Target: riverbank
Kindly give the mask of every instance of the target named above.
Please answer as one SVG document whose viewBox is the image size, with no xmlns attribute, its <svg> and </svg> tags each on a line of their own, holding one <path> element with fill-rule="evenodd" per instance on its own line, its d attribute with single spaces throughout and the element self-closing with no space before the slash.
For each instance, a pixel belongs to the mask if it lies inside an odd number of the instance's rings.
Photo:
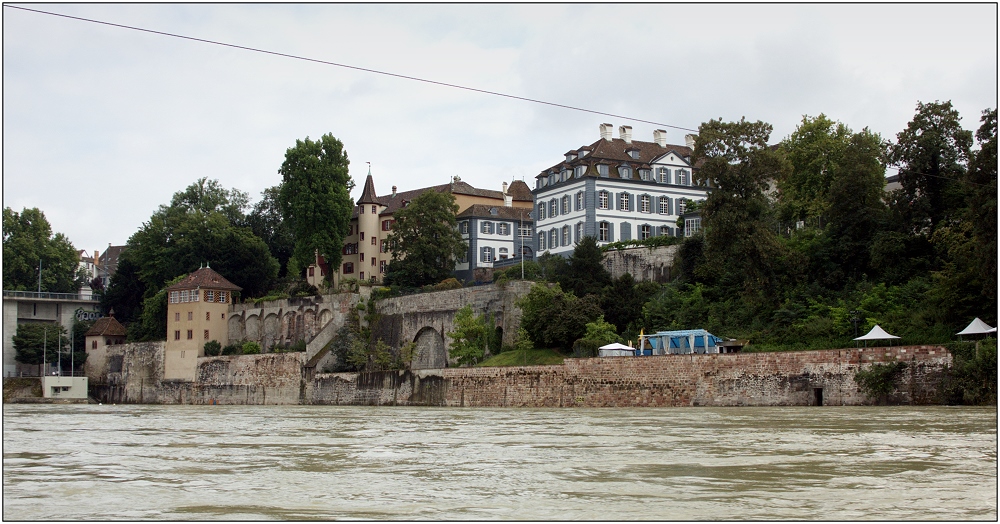
<svg viewBox="0 0 1000 524">
<path fill-rule="evenodd" d="M 857 371 L 879 363 L 904 362 L 906 366 L 892 392 L 880 398 L 881 403 L 920 405 L 938 403 L 940 387 L 953 356 L 941 346 L 915 346 L 807 351 L 795 352 L 566 359 L 562 365 L 432 369 L 362 373 L 315 373 L 301 353 L 200 358 L 195 382 L 162 380 L 162 344 L 121 345 L 121 370 L 91 378 L 91 396 L 105 403 L 285 405 L 300 404 L 477 407 L 632 407 L 864 405 L 873 403 L 853 379 Z"/>
</svg>

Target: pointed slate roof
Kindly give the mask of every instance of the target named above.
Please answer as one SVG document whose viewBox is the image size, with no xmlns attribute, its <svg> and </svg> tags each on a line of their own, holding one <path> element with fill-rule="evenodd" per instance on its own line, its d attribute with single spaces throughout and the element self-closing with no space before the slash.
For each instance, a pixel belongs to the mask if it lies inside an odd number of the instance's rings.
<svg viewBox="0 0 1000 524">
<path fill-rule="evenodd" d="M 95 323 L 85 334 L 85 336 L 126 336 L 126 331 L 123 325 L 116 320 L 113 316 L 99 318 Z"/>
<path fill-rule="evenodd" d="M 993 333 L 997 332 L 997 328 L 989 326 L 977 317 L 964 329 L 960 332 L 956 333 L 958 335 L 965 335 L 980 334 Z"/>
<path fill-rule="evenodd" d="M 378 198 L 375 191 L 373 179 L 370 170 L 369 170 L 363 191 L 359 199 L 356 203 L 357 205 L 370 204 L 383 204 Z"/>
<path fill-rule="evenodd" d="M 202 288 L 221 290 L 231 290 L 238 291 L 243 288 L 230 282 L 218 273 L 209 267 L 204 267 L 190 274 L 180 282 L 167 288 L 167 291 L 182 290 L 186 290 Z"/>
</svg>

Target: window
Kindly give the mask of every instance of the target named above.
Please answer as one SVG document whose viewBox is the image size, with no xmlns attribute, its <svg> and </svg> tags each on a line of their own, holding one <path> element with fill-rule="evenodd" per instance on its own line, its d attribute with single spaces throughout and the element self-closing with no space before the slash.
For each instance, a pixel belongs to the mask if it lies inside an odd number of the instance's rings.
<svg viewBox="0 0 1000 524">
<path fill-rule="evenodd" d="M 510 233 L 510 228 L 509 224 L 505 223 L 499 223 L 497 226 L 497 234 L 503 236 L 508 236 Z"/>
<path fill-rule="evenodd" d="M 460 224 L 460 233 L 463 234 L 468 234 L 469 230 L 469 225 L 468 221 L 462 221 Z"/>
<path fill-rule="evenodd" d="M 177 291 L 171 291 L 170 294 L 170 303 L 179 303 L 179 292 Z"/>
<path fill-rule="evenodd" d="M 380 252 L 383 253 L 387 253 L 387 241 L 385 240 L 381 240 L 380 243 Z"/>
<path fill-rule="evenodd" d="M 660 226 L 660 235 L 663 236 L 672 236 L 672 231 L 670 227 L 668 226 Z"/>
<path fill-rule="evenodd" d="M 605 210 L 609 208 L 609 192 L 601 190 L 598 194 L 598 209 L 601 209 Z"/>
<path fill-rule="evenodd" d="M 187 339 L 189 340 L 193 339 L 193 330 L 187 330 Z"/>
<path fill-rule="evenodd" d="M 549 175 L 549 184 L 552 185 L 556 184 L 558 180 L 557 176 L 554 172 Z"/>
<path fill-rule="evenodd" d="M 651 199 L 650 195 L 640 195 L 640 212 L 645 213 L 651 213 Z"/>
<path fill-rule="evenodd" d="M 376 214 L 377 212 L 377 210 L 376 205 L 372 205 L 371 208 L 371 214 Z"/>
<path fill-rule="evenodd" d="M 549 201 L 549 216 L 552 217 L 556 217 L 558 214 L 558 204 L 557 200 L 553 199 Z"/>
<path fill-rule="evenodd" d="M 682 169 L 676 170 L 677 184 L 680 185 L 690 185 L 689 175 L 689 171 Z"/>
<path fill-rule="evenodd" d="M 499 248 L 498 253 L 498 259 L 504 260 L 503 259 L 508 259 L 508 250 L 509 249 L 501 247 L 503 248 Z"/>
<path fill-rule="evenodd" d="M 620 196 L 619 209 L 622 211 L 630 211 L 630 195 L 627 193 L 621 193 Z"/>
<path fill-rule="evenodd" d="M 372 237 L 371 240 L 371 245 L 376 245 L 377 240 L 376 237 Z"/>
<path fill-rule="evenodd" d="M 360 253 L 360 257 L 359 257 L 361 262 L 363 262 L 365 259 L 365 255 L 364 253 Z"/>
<path fill-rule="evenodd" d="M 639 171 L 640 179 L 644 181 L 650 181 L 651 179 L 651 170 L 647 169 L 640 169 Z"/>
<path fill-rule="evenodd" d="M 175 312 L 175 321 L 180 321 L 180 314 L 179 312 Z"/>
<path fill-rule="evenodd" d="M 97 340 L 95 339 L 96 340 L 92 340 L 92 349 L 97 349 Z M 176 331 L 175 334 L 175 339 L 179 339 L 179 331 Z"/>
<path fill-rule="evenodd" d="M 568 225 L 567 226 L 563 226 L 562 231 L 562 245 L 567 246 L 571 244 L 570 235 L 570 229 Z"/>
<path fill-rule="evenodd" d="M 608 175 L 609 170 L 609 166 L 604 164 L 599 164 L 598 167 L 598 173 L 600 177 L 607 177 Z"/>
<path fill-rule="evenodd" d="M 481 232 L 484 234 L 492 234 L 493 232 L 493 223 L 488 221 L 483 221 L 481 227 Z"/>
<path fill-rule="evenodd" d="M 314 275 L 314 267 L 312 266 L 311 265 L 308 269 L 308 275 L 309 277 L 313 277 Z"/>
<path fill-rule="evenodd" d="M 391 230 L 392 220 L 383 220 L 382 223 L 382 231 L 389 231 Z"/>
<path fill-rule="evenodd" d="M 463 264 L 468 263 L 468 254 L 467 252 L 463 252 L 458 259 L 457 262 Z"/>
<path fill-rule="evenodd" d="M 376 266 L 377 259 L 376 258 L 372 258 L 371 261 L 371 266 Z"/>
<path fill-rule="evenodd" d="M 672 213 L 672 208 L 670 198 L 665 196 L 659 197 L 659 213 L 668 215 Z"/>
<path fill-rule="evenodd" d="M 666 184 L 670 183 L 670 169 L 664 167 L 658 168 L 658 181 L 661 183 Z"/>
<path fill-rule="evenodd" d="M 354 234 L 355 230 L 355 225 L 351 224 L 350 226 L 349 224 L 349 231 L 347 235 L 350 236 Z"/>
<path fill-rule="evenodd" d="M 523 238 L 532 236 L 532 229 L 530 225 L 519 225 L 519 236 Z"/>
<path fill-rule="evenodd" d="M 210 321 L 210 312 L 206 312 L 206 321 Z"/>
<path fill-rule="evenodd" d="M 365 280 L 365 275 L 364 271 L 359 272 L 360 280 Z"/>
<path fill-rule="evenodd" d="M 561 204 L 561 214 L 568 214 L 570 211 L 570 199 L 568 195 L 562 197 Z"/>
<path fill-rule="evenodd" d="M 652 236 L 652 229 L 650 225 L 640 225 L 640 232 L 639 239 L 644 240 Z"/>
<path fill-rule="evenodd" d="M 546 186 L 546 179 L 544 178 L 538 178 L 536 181 L 536 188 L 541 188 Z"/>
<path fill-rule="evenodd" d="M 182 303 L 186 303 L 190 301 L 190 297 L 189 292 L 188 290 L 184 290 L 180 292 L 180 302 Z"/>
<path fill-rule="evenodd" d="M 204 338 L 205 340 L 209 340 L 209 330 L 205 329 L 207 330 L 204 330 Z"/>
<path fill-rule="evenodd" d="M 343 254 L 347 255 L 356 254 L 358 253 L 358 243 L 349 243 L 344 246 L 343 250 Z"/>
<path fill-rule="evenodd" d="M 540 232 L 538 236 L 539 240 L 539 251 L 543 251 L 547 249 L 546 244 L 546 233 L 542 232 Z"/>
<path fill-rule="evenodd" d="M 549 233 L 549 243 L 551 248 L 559 247 L 559 241 L 558 230 L 553 228 Z"/>
<path fill-rule="evenodd" d="M 629 150 L 628 154 L 629 154 L 631 158 L 636 159 L 640 158 L 640 151 L 635 149 L 631 149 L 633 150 Z"/>
<path fill-rule="evenodd" d="M 217 301 L 219 303 L 226 303 L 227 299 L 227 292 L 223 291 L 219 291 L 219 293 Z"/>
<path fill-rule="evenodd" d="M 699 216 L 694 218 L 689 218 L 685 219 L 684 227 L 684 231 L 685 237 L 689 237 L 693 235 L 700 230 L 700 226 L 701 220 Z"/>
<path fill-rule="evenodd" d="M 386 272 L 387 268 L 387 261 L 383 260 L 381 261 L 380 262 L 380 273 L 384 274 Z"/>
<path fill-rule="evenodd" d="M 565 168 L 561 171 L 560 175 L 560 179 L 561 181 L 565 181 L 569 179 L 570 177 L 570 172 L 569 168 Z"/>
<path fill-rule="evenodd" d="M 364 232 L 360 232 L 359 235 L 360 241 L 364 241 L 365 237 L 365 233 Z"/>
<path fill-rule="evenodd" d="M 584 192 L 577 192 L 575 199 L 575 211 L 579 211 L 584 209 Z"/>
<path fill-rule="evenodd" d="M 342 274 L 353 274 L 354 272 L 354 265 L 352 262 L 348 262 L 343 264 Z"/>
<path fill-rule="evenodd" d="M 538 219 L 541 220 L 545 220 L 546 218 L 546 205 L 543 203 L 539 204 L 538 205 Z"/>
<path fill-rule="evenodd" d="M 190 321 L 194 320 L 193 319 L 193 312 L 188 311 L 187 320 Z"/>
<path fill-rule="evenodd" d="M 607 222 L 600 222 L 598 230 L 598 242 L 610 242 L 610 224 Z"/>
<path fill-rule="evenodd" d="M 632 168 L 628 166 L 622 166 L 618 169 L 620 178 L 627 179 L 632 179 Z"/>
<path fill-rule="evenodd" d="M 586 169 L 586 166 L 580 165 L 581 166 L 576 166 L 574 169 L 574 175 L 577 179 L 578 178 L 582 177 Z"/>
<path fill-rule="evenodd" d="M 485 263 L 491 263 L 493 260 L 493 247 L 481 247 L 481 261 Z"/>
<path fill-rule="evenodd" d="M 180 330 L 175 330 L 175 335 L 174 339 L 176 340 L 180 340 Z M 95 348 L 96 350 L 96 341 L 94 341 Z"/>
<path fill-rule="evenodd" d="M 583 228 L 584 226 L 582 222 L 581 223 L 577 223 L 576 228 L 575 239 L 576 241 L 580 241 L 583 237 Z"/>
</svg>

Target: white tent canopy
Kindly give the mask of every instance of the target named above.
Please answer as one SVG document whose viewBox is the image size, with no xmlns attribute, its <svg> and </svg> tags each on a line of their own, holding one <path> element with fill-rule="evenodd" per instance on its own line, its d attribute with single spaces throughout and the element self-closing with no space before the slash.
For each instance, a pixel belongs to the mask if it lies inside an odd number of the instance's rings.
<svg viewBox="0 0 1000 524">
<path fill-rule="evenodd" d="M 956 335 L 970 335 L 992 333 L 997 332 L 997 328 L 989 326 L 977 317 L 963 330 Z"/>
<path fill-rule="evenodd" d="M 619 343 L 613 343 L 603 346 L 599 347 L 599 349 L 606 350 L 619 349 L 629 350 L 634 349 L 626 345 Z"/>
<path fill-rule="evenodd" d="M 857 341 L 864 340 L 878 340 L 895 339 L 899 339 L 900 337 L 889 334 L 878 325 L 875 325 L 868 334 L 852 339 Z"/>
</svg>

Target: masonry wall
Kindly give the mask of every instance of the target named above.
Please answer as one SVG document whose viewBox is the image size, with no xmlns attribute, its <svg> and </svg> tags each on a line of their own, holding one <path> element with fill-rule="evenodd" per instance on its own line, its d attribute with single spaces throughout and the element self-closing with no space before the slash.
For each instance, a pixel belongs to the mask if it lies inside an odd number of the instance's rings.
<svg viewBox="0 0 1000 524">
<path fill-rule="evenodd" d="M 195 382 L 162 381 L 163 342 L 113 346 L 105 377 L 92 378 L 92 396 L 104 402 L 202 404 L 415 405 L 469 407 L 583 407 L 762 406 L 815 405 L 819 389 L 823 405 L 861 405 L 871 403 L 853 380 L 856 371 L 876 363 L 902 361 L 908 364 L 897 390 L 887 400 L 897 404 L 933 404 L 944 372 L 953 359 L 942 346 L 918 346 L 794 352 L 568 359 L 562 365 L 515 367 L 430 369 L 368 373 L 314 373 L 303 353 L 288 353 L 200 358 Z"/>
<path fill-rule="evenodd" d="M 602 261 L 613 278 L 619 278 L 626 273 L 631 274 L 636 281 L 645 282 L 649 281 L 664 283 L 671 280 L 671 268 L 679 246 L 674 245 L 650 248 L 646 247 L 638 247 L 619 250 L 609 250 L 603 254 Z"/>
</svg>

